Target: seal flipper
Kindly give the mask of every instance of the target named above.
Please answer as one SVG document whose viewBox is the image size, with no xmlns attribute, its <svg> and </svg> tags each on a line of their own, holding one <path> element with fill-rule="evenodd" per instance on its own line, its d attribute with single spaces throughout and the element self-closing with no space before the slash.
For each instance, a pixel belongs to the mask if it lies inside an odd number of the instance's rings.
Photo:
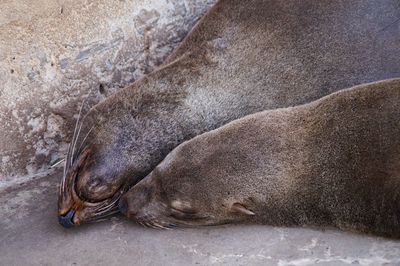
<svg viewBox="0 0 400 266">
<path fill-rule="evenodd" d="M 236 202 L 231 206 L 230 210 L 233 212 L 239 213 L 251 216 L 257 215 L 252 211 L 250 210 L 240 203 Z"/>
</svg>

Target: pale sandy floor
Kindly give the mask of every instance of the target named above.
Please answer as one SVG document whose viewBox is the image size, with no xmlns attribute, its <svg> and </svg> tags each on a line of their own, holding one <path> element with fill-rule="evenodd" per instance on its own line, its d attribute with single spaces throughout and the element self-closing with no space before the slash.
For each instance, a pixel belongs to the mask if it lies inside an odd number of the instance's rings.
<svg viewBox="0 0 400 266">
<path fill-rule="evenodd" d="M 56 196 L 58 176 L 54 175 L 31 182 L 14 189 L 0 192 L 0 265 L 204 265 L 348 265 L 400 265 L 400 241 L 396 241 L 373 237 L 357 235 L 333 230 L 319 230 L 296 228 L 277 228 L 265 226 L 232 226 L 210 227 L 198 229 L 184 229 L 168 231 L 143 228 L 120 217 L 114 217 L 107 221 L 73 229 L 65 229 L 58 225 L 56 217 Z"/>
</svg>

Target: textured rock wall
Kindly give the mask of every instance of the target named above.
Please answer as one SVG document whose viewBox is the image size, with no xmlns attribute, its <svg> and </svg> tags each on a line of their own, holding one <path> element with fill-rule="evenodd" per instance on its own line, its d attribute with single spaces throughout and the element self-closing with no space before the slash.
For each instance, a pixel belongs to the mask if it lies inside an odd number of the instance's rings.
<svg viewBox="0 0 400 266">
<path fill-rule="evenodd" d="M 0 2 L 0 188 L 49 173 L 49 165 L 64 157 L 81 104 L 86 97 L 85 109 L 154 69 L 179 43 L 203 13 L 216 1 L 214 0 L 56 0 L 6 0 Z"/>
</svg>

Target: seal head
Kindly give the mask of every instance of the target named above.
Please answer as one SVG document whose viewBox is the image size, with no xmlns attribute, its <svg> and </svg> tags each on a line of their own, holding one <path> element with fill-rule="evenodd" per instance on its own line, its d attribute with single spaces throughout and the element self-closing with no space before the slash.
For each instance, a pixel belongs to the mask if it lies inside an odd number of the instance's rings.
<svg viewBox="0 0 400 266">
<path fill-rule="evenodd" d="M 128 189 L 130 184 L 127 180 L 127 170 L 131 173 L 135 173 L 134 169 L 128 167 L 125 158 L 120 155 L 115 141 L 102 135 L 102 131 L 97 129 L 98 125 L 89 118 L 93 116 L 98 112 L 94 111 L 90 111 L 86 117 L 81 122 L 71 143 L 66 162 L 64 175 L 60 187 L 58 205 L 59 223 L 65 227 L 69 228 L 82 223 L 96 221 L 117 212 L 117 202 L 121 195 Z M 114 159 L 121 156 L 120 160 Z M 105 122 L 102 126 L 107 126 Z"/>
<path fill-rule="evenodd" d="M 183 176 L 188 168 L 184 165 L 170 167 L 174 170 L 166 169 L 165 167 L 169 158 L 175 158 L 181 154 L 183 155 L 182 149 L 184 145 L 181 145 L 167 156 L 167 158 L 145 178 L 137 184 L 127 193 L 121 197 L 118 207 L 122 214 L 142 225 L 155 228 L 164 228 L 187 227 L 205 225 L 210 225 L 241 222 L 255 222 L 256 215 L 253 209 L 255 206 L 255 202 L 253 198 L 236 198 L 223 191 L 219 194 L 214 194 L 211 198 L 210 191 L 205 190 L 204 183 L 198 182 L 189 175 Z"/>
</svg>

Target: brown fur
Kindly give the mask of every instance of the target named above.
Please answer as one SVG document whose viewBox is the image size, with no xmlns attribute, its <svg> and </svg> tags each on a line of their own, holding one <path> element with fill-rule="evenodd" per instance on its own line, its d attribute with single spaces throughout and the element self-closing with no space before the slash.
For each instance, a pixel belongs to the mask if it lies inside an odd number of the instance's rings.
<svg viewBox="0 0 400 266">
<path fill-rule="evenodd" d="M 73 175 L 75 188 L 61 187 L 59 205 L 59 215 L 63 215 L 75 205 L 71 190 L 85 203 L 76 212 L 73 219 L 75 224 L 93 220 L 115 210 L 115 198 L 146 175 L 175 147 L 184 141 L 246 115 L 267 109 L 292 106 L 309 102 L 334 91 L 362 83 L 400 76 L 400 30 L 395 22 L 400 16 L 400 8 L 397 0 L 321 0 L 248 0 L 221 0 L 211 9 L 161 68 L 112 96 L 92 109 L 81 122 L 82 128 L 68 160 L 66 178 Z M 90 152 L 75 174 L 72 170 L 75 161 L 79 160 L 81 151 L 88 148 Z M 107 204 L 112 206 L 103 210 L 99 216 L 97 208 Z"/>
<path fill-rule="evenodd" d="M 338 92 L 306 105 L 257 113 L 234 121 L 220 128 L 193 138 L 174 149 L 152 173 L 123 196 L 120 203 L 121 209 L 130 217 L 150 226 L 167 227 L 174 225 L 204 225 L 228 223 L 260 223 L 276 225 L 326 225 L 389 236 L 400 237 L 400 79 L 396 79 L 359 86 Z"/>
</svg>

